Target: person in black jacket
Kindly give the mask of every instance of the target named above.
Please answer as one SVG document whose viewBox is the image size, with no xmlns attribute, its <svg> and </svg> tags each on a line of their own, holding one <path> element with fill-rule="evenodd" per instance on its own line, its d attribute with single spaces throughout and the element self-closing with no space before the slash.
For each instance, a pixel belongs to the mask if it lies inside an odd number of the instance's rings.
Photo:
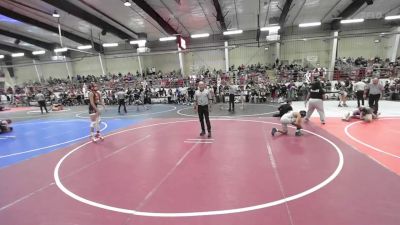
<svg viewBox="0 0 400 225">
<path fill-rule="evenodd" d="M 307 99 L 305 102 L 305 105 L 309 102 L 306 116 L 305 121 L 308 121 L 315 109 L 316 109 L 319 114 L 321 123 L 325 125 L 325 119 L 324 106 L 323 101 L 325 97 L 325 92 L 321 85 L 320 81 L 318 80 L 311 85 L 311 88 L 308 94 Z"/>
<path fill-rule="evenodd" d="M 278 111 L 280 112 L 273 114 L 273 117 L 281 117 L 285 114 L 290 111 L 293 111 L 293 109 L 291 105 L 292 102 L 291 101 L 287 101 L 287 103 L 283 104 L 278 107 Z"/>
</svg>

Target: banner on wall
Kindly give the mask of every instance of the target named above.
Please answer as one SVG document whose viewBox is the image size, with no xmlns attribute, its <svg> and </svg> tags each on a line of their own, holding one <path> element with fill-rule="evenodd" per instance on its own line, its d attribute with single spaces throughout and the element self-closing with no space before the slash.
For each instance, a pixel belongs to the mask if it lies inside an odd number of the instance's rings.
<svg viewBox="0 0 400 225">
<path fill-rule="evenodd" d="M 306 58 L 308 62 L 317 62 L 318 60 L 318 56 L 307 56 Z"/>
</svg>

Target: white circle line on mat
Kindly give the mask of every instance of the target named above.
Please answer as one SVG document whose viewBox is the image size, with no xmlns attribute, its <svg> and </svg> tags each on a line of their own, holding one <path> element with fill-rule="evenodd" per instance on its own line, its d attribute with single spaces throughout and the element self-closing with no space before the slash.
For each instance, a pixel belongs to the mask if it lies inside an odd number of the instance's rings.
<svg viewBox="0 0 400 225">
<path fill-rule="evenodd" d="M 6 155 L 1 155 L 0 158 L 6 158 L 15 156 L 30 153 L 35 152 L 46 149 L 50 148 L 55 147 L 73 142 L 84 139 L 85 138 L 87 138 L 91 135 L 87 135 L 85 136 L 63 142 L 47 146 L 33 149 L 21 152 L 18 152 Z M 107 123 L 103 122 L 100 122 L 105 126 L 100 130 L 103 131 L 108 127 Z M 50 121 L 49 121 L 45 123 L 50 123 Z M 26 124 L 31 124 L 29 123 L 23 123 Z M 69 121 L 64 121 L 67 122 L 71 122 Z M 62 121 L 58 121 L 56 122 L 60 122 Z M 23 124 L 19 124 L 17 125 L 21 125 Z M 57 121 L 52 121 L 55 122 Z"/>
<path fill-rule="evenodd" d="M 158 112 L 148 113 L 137 114 L 129 115 L 113 116 L 101 116 L 101 118 L 111 119 L 114 118 L 120 118 L 135 117 L 151 115 L 164 113 L 176 110 L 177 108 L 174 106 L 170 106 L 174 108 Z M 90 116 L 85 117 L 80 115 L 84 113 L 79 113 L 75 115 L 76 117 L 81 118 L 88 119 L 89 117 Z"/>
<path fill-rule="evenodd" d="M 387 155 L 393 157 L 400 159 L 400 156 L 390 153 L 373 146 L 366 143 L 356 138 L 350 134 L 349 129 L 351 127 L 357 124 L 363 123 L 363 121 L 356 121 L 346 126 L 344 130 L 346 135 L 354 141 L 360 144 L 373 150 Z M 379 120 L 399 120 L 400 118 L 379 118 Z"/>
<path fill-rule="evenodd" d="M 66 108 L 66 109 L 58 111 L 54 111 L 52 110 L 49 112 L 54 113 L 59 113 L 71 111 L 71 108 Z M 42 112 L 39 110 L 33 110 L 31 111 L 27 111 L 27 114 L 37 114 Z"/>
<path fill-rule="evenodd" d="M 59 175 L 59 171 L 63 161 L 69 157 L 72 154 L 92 142 L 87 142 L 73 149 L 60 159 L 54 170 L 54 176 L 55 182 L 59 189 L 72 198 L 83 203 L 106 210 L 133 215 L 151 217 L 185 217 L 204 216 L 221 215 L 239 213 L 247 212 L 270 207 L 278 205 L 304 197 L 324 187 L 334 180 L 340 173 L 344 164 L 344 158 L 343 154 L 337 145 L 330 140 L 318 134 L 307 130 L 302 130 L 304 131 L 318 137 L 323 140 L 324 140 L 334 147 L 338 155 L 339 161 L 338 165 L 334 172 L 326 179 L 319 184 L 309 189 L 297 194 L 278 200 L 257 205 L 239 208 L 231 209 L 210 211 L 190 212 L 165 213 L 159 212 L 146 212 L 122 208 L 112 206 L 86 199 L 74 193 L 65 187 L 62 183 Z M 107 135 L 107 136 L 111 136 L 126 132 L 143 128 L 152 127 L 162 125 L 191 122 L 195 122 L 198 120 L 187 120 L 183 121 L 177 121 L 147 125 L 124 130 Z M 265 121 L 247 120 L 235 120 L 233 121 L 251 122 L 280 125 L 279 124 Z M 217 119 L 215 120 L 230 121 L 233 119 Z"/>
<path fill-rule="evenodd" d="M 274 111 L 272 112 L 262 113 L 254 114 L 240 115 L 222 116 L 208 116 L 211 118 L 233 118 L 238 117 L 236 118 L 245 117 L 251 117 L 256 116 L 267 115 L 275 113 L 279 112 L 278 111 Z M 191 117 L 197 117 L 199 116 L 194 114 L 194 115 L 183 113 L 181 112 L 184 110 L 189 109 L 193 109 L 193 107 L 188 107 L 177 110 L 177 114 L 178 114 L 182 116 Z M 257 104 L 253 104 L 251 105 L 269 106 L 275 106 L 273 105 L 265 105 Z M 213 109 L 214 111 L 216 107 L 218 107 L 219 106 L 214 106 Z"/>
</svg>

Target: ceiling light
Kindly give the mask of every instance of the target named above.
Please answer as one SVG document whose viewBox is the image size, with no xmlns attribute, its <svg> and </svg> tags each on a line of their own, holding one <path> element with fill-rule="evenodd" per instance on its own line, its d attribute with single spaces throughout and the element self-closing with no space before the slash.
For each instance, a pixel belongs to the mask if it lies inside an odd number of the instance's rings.
<svg viewBox="0 0 400 225">
<path fill-rule="evenodd" d="M 208 37 L 211 35 L 208 33 L 204 33 L 200 34 L 195 34 L 191 35 L 191 38 L 199 38 Z"/>
<path fill-rule="evenodd" d="M 106 47 L 116 47 L 120 44 L 116 43 L 105 43 L 101 46 Z"/>
<path fill-rule="evenodd" d="M 14 53 L 10 56 L 15 57 L 20 57 L 24 56 L 24 53 Z"/>
<path fill-rule="evenodd" d="M 58 10 L 54 10 L 53 14 L 52 15 L 53 17 L 57 18 L 61 17 L 60 16 L 57 11 Z"/>
<path fill-rule="evenodd" d="M 264 27 L 260 28 L 260 31 L 276 31 L 280 29 L 280 26 L 270 26 L 268 27 Z"/>
<path fill-rule="evenodd" d="M 45 50 L 40 50 L 38 51 L 33 51 L 32 54 L 35 55 L 41 55 L 45 54 Z"/>
<path fill-rule="evenodd" d="M 343 24 L 357 23 L 361 23 L 364 22 L 364 19 L 350 19 L 346 20 L 341 20 L 340 23 Z"/>
<path fill-rule="evenodd" d="M 266 52 L 268 50 L 270 49 L 267 47 L 265 47 Z"/>
<path fill-rule="evenodd" d="M 55 51 L 53 52 L 57 53 L 64 52 L 68 51 L 68 48 L 57 48 L 53 50 Z"/>
<path fill-rule="evenodd" d="M 0 55 L 0 59 L 3 59 L 4 57 L 4 55 Z"/>
<path fill-rule="evenodd" d="M 377 39 L 373 41 L 376 43 L 379 43 L 380 41 L 381 40 Z"/>
<path fill-rule="evenodd" d="M 175 40 L 178 38 L 176 36 L 173 36 L 169 37 L 164 37 L 159 39 L 159 41 L 170 41 Z"/>
<path fill-rule="evenodd" d="M 132 4 L 128 1 L 130 0 L 126 0 L 124 4 L 125 6 L 130 7 L 131 5 Z"/>
<path fill-rule="evenodd" d="M 299 24 L 299 27 L 309 27 L 320 26 L 321 24 L 321 22 L 313 22 L 309 23 L 303 23 Z"/>
<path fill-rule="evenodd" d="M 393 20 L 400 19 L 400 15 L 395 15 L 393 16 L 387 16 L 386 15 L 385 20 Z"/>
<path fill-rule="evenodd" d="M 146 40 L 133 40 L 129 42 L 130 44 L 135 45 L 143 45 L 148 41 Z"/>
<path fill-rule="evenodd" d="M 90 49 L 93 47 L 90 45 L 81 45 L 83 46 L 78 46 L 77 49 L 82 50 Z"/>
<path fill-rule="evenodd" d="M 229 30 L 231 31 L 227 31 L 223 32 L 223 35 L 230 35 L 239 34 L 243 33 L 243 30 Z"/>
</svg>

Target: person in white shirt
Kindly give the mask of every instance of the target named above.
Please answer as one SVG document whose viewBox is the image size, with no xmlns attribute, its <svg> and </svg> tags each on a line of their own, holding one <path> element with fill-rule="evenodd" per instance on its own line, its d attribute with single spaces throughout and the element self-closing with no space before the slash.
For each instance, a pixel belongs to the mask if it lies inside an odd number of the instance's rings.
<svg viewBox="0 0 400 225">
<path fill-rule="evenodd" d="M 43 107 L 45 110 L 47 114 L 48 112 L 46 105 L 45 97 L 41 91 L 39 90 L 35 97 L 36 97 L 37 101 L 41 111 L 41 114 L 43 114 Z"/>
<path fill-rule="evenodd" d="M 123 106 L 124 112 L 127 113 L 125 98 L 126 98 L 126 92 L 122 89 L 124 88 L 119 88 L 119 90 L 116 95 L 117 95 L 118 102 L 119 106 L 118 109 L 118 113 L 120 113 L 121 106 Z"/>
<path fill-rule="evenodd" d="M 237 87 L 232 82 L 231 85 L 229 87 L 229 111 L 230 111 L 234 112 L 235 110 L 235 105 L 234 103 L 235 99 L 235 95 L 237 91 Z"/>
<path fill-rule="evenodd" d="M 366 87 L 366 83 L 361 80 L 363 79 L 359 79 L 359 81 L 354 84 L 354 91 L 356 92 L 357 104 L 359 108 L 360 106 L 360 102 L 361 100 L 361 105 L 364 106 L 364 92 Z"/>
<path fill-rule="evenodd" d="M 204 136 L 205 134 L 205 130 L 204 119 L 205 119 L 207 127 L 208 135 L 209 139 L 211 136 L 211 124 L 209 118 L 209 110 L 210 112 L 212 106 L 211 103 L 212 97 L 209 91 L 205 89 L 205 85 L 204 82 L 199 82 L 198 86 L 199 90 L 196 91 L 195 96 L 195 101 L 194 110 L 198 112 L 200 124 L 201 126 L 201 131 L 200 136 Z"/>
</svg>

